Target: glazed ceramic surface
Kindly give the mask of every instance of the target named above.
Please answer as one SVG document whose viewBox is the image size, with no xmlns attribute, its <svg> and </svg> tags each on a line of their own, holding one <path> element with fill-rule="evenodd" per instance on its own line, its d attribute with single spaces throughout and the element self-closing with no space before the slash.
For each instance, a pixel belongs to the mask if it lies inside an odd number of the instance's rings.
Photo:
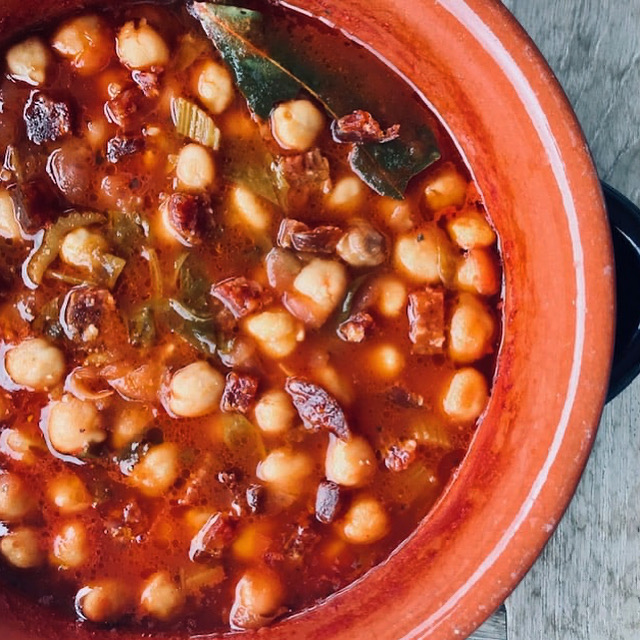
<svg viewBox="0 0 640 640">
<path fill-rule="evenodd" d="M 442 117 L 473 172 L 500 236 L 505 269 L 504 336 L 489 410 L 458 475 L 420 528 L 384 563 L 355 584 L 314 609 L 246 637 L 295 640 L 372 638 L 441 640 L 464 637 L 483 621 L 511 590 L 533 562 L 556 525 L 570 499 L 590 449 L 606 393 L 613 342 L 614 288 L 610 237 L 596 175 L 580 129 L 561 90 L 535 48 L 500 3 L 489 0 L 296 0 L 295 6 L 335 25 L 374 50 L 409 80 Z M 115 634 L 53 617 L 51 613 L 7 592 L 0 594 L 0 636 L 5 640 L 31 640 L 35 637 L 134 639 L 137 635 L 125 632 Z M 93 2 L 5 0 L 0 7 L 0 34 L 10 34 L 30 23 Z"/>
</svg>

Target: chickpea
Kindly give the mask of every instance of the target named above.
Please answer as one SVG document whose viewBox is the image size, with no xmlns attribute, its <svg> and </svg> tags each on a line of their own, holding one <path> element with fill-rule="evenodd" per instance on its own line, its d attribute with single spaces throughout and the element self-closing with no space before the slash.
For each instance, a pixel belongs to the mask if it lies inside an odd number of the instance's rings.
<svg viewBox="0 0 640 640">
<path fill-rule="evenodd" d="M 75 609 L 82 618 L 96 623 L 111 622 L 116 620 L 126 613 L 128 606 L 128 595 L 126 585 L 114 579 L 102 579 L 82 588 L 78 592 L 75 599 Z"/>
<path fill-rule="evenodd" d="M 406 310 L 408 294 L 405 284 L 399 279 L 392 275 L 386 275 L 378 278 L 376 284 L 378 292 L 377 303 L 377 307 L 380 313 L 384 316 L 392 318 L 397 318 Z"/>
<path fill-rule="evenodd" d="M 221 113 L 227 109 L 233 100 L 234 94 L 233 82 L 230 74 L 226 67 L 221 64 L 210 60 L 204 63 L 200 70 L 197 79 L 197 92 L 201 101 L 212 114 L 216 115 Z"/>
<path fill-rule="evenodd" d="M 357 210 L 363 204 L 365 193 L 364 186 L 361 180 L 355 176 L 346 176 L 337 181 L 328 198 L 328 203 L 331 208 L 337 210 L 351 213 Z"/>
<path fill-rule="evenodd" d="M 259 428 L 265 433 L 271 435 L 280 435 L 291 429 L 296 413 L 289 396 L 282 390 L 274 389 L 263 394 L 255 405 L 254 413 L 256 422 Z"/>
<path fill-rule="evenodd" d="M 487 383 L 483 375 L 478 371 L 470 367 L 466 367 L 457 371 L 451 378 L 447 386 L 443 399 L 443 410 L 455 422 L 471 423 L 477 419 L 485 409 L 489 396 Z"/>
<path fill-rule="evenodd" d="M 89 555 L 89 547 L 85 527 L 80 521 L 73 521 L 65 524 L 56 536 L 53 541 L 52 562 L 62 569 L 72 569 L 77 568 L 86 563 Z"/>
<path fill-rule="evenodd" d="M 168 405 L 172 413 L 181 417 L 196 417 L 208 414 L 215 410 L 218 406 L 221 398 L 225 383 L 223 375 L 205 361 L 198 361 L 186 366 L 173 374 L 169 387 L 169 394 Z"/>
<path fill-rule="evenodd" d="M 36 460 L 34 451 L 42 448 L 42 441 L 29 433 L 24 429 L 14 428 L 6 428 L 0 435 L 0 453 L 26 464 L 33 464 Z"/>
<path fill-rule="evenodd" d="M 318 384 L 334 395 L 339 402 L 345 405 L 349 405 L 353 403 L 354 397 L 354 391 L 352 382 L 350 378 L 337 370 L 333 365 L 327 363 L 319 366 L 314 366 L 312 370 L 312 377 Z"/>
<path fill-rule="evenodd" d="M 129 402 L 116 414 L 111 431 L 111 443 L 114 449 L 118 450 L 125 447 L 140 437 L 146 431 L 150 424 L 153 416 L 150 408 L 145 405 Z"/>
<path fill-rule="evenodd" d="M 49 51 L 45 44 L 38 37 L 33 37 L 11 47 L 6 54 L 6 61 L 9 72 L 14 79 L 22 81 L 35 86 L 43 84 L 46 79 L 46 72 L 50 59 Z"/>
<path fill-rule="evenodd" d="M 370 348 L 369 353 L 369 359 L 374 373 L 383 378 L 395 379 L 405 367 L 405 358 L 395 345 L 391 344 L 383 343 Z"/>
<path fill-rule="evenodd" d="M 168 620 L 172 618 L 180 611 L 184 604 L 185 597 L 181 590 L 175 583 L 167 571 L 160 571 L 155 573 L 145 582 L 140 601 L 141 606 L 144 611 L 156 618 L 163 620 Z"/>
<path fill-rule="evenodd" d="M 299 151 L 306 151 L 311 147 L 322 130 L 324 125 L 324 115 L 311 101 L 304 100 L 294 100 L 280 104 L 271 113 L 271 125 L 273 136 L 282 148 Z"/>
<path fill-rule="evenodd" d="M 449 207 L 459 207 L 463 205 L 466 199 L 467 182 L 456 170 L 452 164 L 446 164 L 436 173 L 430 176 L 424 188 L 425 201 L 428 208 L 432 211 L 437 211 Z"/>
<path fill-rule="evenodd" d="M 378 200 L 380 212 L 384 215 L 388 228 L 396 233 L 406 233 L 412 230 L 415 226 L 413 214 L 411 206 L 408 201 L 398 201 L 389 197 L 383 197 Z"/>
<path fill-rule="evenodd" d="M 381 265 L 386 259 L 386 242 L 384 236 L 375 229 L 368 221 L 358 220 L 353 225 L 342 237 L 336 247 L 337 254 L 348 264 L 355 267 L 369 267 Z"/>
<path fill-rule="evenodd" d="M 69 454 L 78 454 L 87 450 L 91 444 L 103 442 L 108 436 L 102 427 L 99 413 L 95 405 L 90 402 L 80 400 L 66 393 L 61 400 L 52 402 L 49 406 L 49 413 L 47 425 L 48 436 L 52 447 L 60 453 Z"/>
<path fill-rule="evenodd" d="M 293 284 L 295 290 L 311 299 L 324 312 L 325 320 L 342 300 L 347 286 L 347 276 L 345 267 L 340 263 L 335 261 L 316 258 L 304 267 L 296 277 Z"/>
<path fill-rule="evenodd" d="M 78 476 L 70 473 L 64 473 L 55 477 L 49 484 L 47 488 L 47 494 L 49 498 L 61 513 L 66 514 L 73 514 L 78 513 L 87 509 L 91 506 L 92 500 L 88 490 Z"/>
<path fill-rule="evenodd" d="M 452 240 L 461 248 L 467 250 L 478 248 L 486 248 L 492 246 L 496 240 L 496 235 L 489 223 L 479 211 L 467 210 L 454 218 L 447 224 L 447 229 Z"/>
<path fill-rule="evenodd" d="M 38 534 L 36 530 L 30 527 L 21 527 L 14 530 L 2 538 L 0 542 L 0 551 L 7 561 L 14 566 L 21 569 L 27 569 L 34 568 L 42 564 L 44 559 L 44 555 L 41 549 Z"/>
<path fill-rule="evenodd" d="M 271 223 L 271 219 L 270 212 L 257 195 L 242 185 L 236 185 L 231 192 L 231 201 L 232 207 L 239 219 L 239 222 L 253 233 L 262 233 L 267 231 Z"/>
<path fill-rule="evenodd" d="M 161 496 L 173 485 L 179 475 L 178 448 L 174 443 L 166 442 L 150 449 L 140 462 L 135 466 L 131 475 L 132 482 L 145 494 L 151 496 Z"/>
<path fill-rule="evenodd" d="M 259 463 L 256 473 L 257 477 L 274 488 L 290 494 L 299 494 L 303 488 L 304 480 L 310 476 L 313 471 L 313 460 L 305 453 L 282 448 L 271 451 L 263 461 Z"/>
<path fill-rule="evenodd" d="M 76 70 L 84 75 L 91 75 L 100 71 L 109 63 L 113 51 L 111 39 L 111 35 L 107 26 L 102 19 L 95 15 L 86 15 L 73 18 L 64 23 L 55 34 L 52 41 L 52 48 L 62 56 L 68 59 Z"/>
<path fill-rule="evenodd" d="M 204 146 L 194 143 L 190 143 L 183 147 L 179 153 L 176 168 L 176 174 L 181 186 L 187 190 L 196 192 L 206 190 L 213 185 L 215 177 L 215 167 L 214 162 L 209 152 Z"/>
<path fill-rule="evenodd" d="M 281 580 L 274 571 L 266 567 L 248 569 L 236 584 L 235 596 L 230 615 L 230 624 L 234 630 L 255 629 L 265 625 L 278 614 L 284 600 L 284 590 Z"/>
<path fill-rule="evenodd" d="M 71 266 L 92 269 L 99 263 L 100 255 L 104 253 L 108 247 L 106 239 L 100 234 L 90 231 L 83 226 L 72 231 L 66 235 L 61 245 L 60 252 L 60 256 L 63 261 Z"/>
<path fill-rule="evenodd" d="M 374 451 L 368 441 L 362 436 L 353 436 L 346 441 L 331 435 L 326 454 L 325 465 L 325 474 L 328 480 L 347 487 L 359 487 L 369 483 L 376 471 L 376 460 Z"/>
<path fill-rule="evenodd" d="M 281 309 L 271 310 L 248 317 L 245 322 L 245 329 L 257 342 L 260 349 L 268 356 L 278 359 L 286 357 L 294 351 L 298 343 L 304 340 L 305 334 L 304 329 L 301 324 L 286 311 Z"/>
<path fill-rule="evenodd" d="M 390 527 L 388 515 L 378 500 L 368 495 L 361 495 L 354 499 L 341 524 L 341 532 L 345 539 L 352 544 L 371 544 L 386 536 Z"/>
<path fill-rule="evenodd" d="M 8 522 L 15 522 L 20 520 L 33 511 L 36 505 L 35 501 L 29 490 L 23 480 L 15 474 L 10 472 L 2 472 L 0 475 L 0 520 Z"/>
<path fill-rule="evenodd" d="M 462 294 L 454 309 L 449 330 L 449 353 L 454 361 L 464 363 L 469 363 L 477 360 L 492 350 L 492 340 L 495 333 L 495 323 L 491 314 L 479 300 L 470 294 Z"/>
<path fill-rule="evenodd" d="M 0 188 L 0 237 L 12 240 L 20 240 L 22 237 L 22 232 L 15 213 L 15 207 L 10 193 L 5 188 Z"/>
<path fill-rule="evenodd" d="M 116 41 L 116 52 L 122 64 L 131 69 L 147 69 L 153 67 L 165 67 L 169 61 L 170 55 L 169 49 L 163 39 L 145 20 L 141 20 L 137 28 L 133 20 L 125 23 L 118 33 Z"/>
<path fill-rule="evenodd" d="M 395 246 L 395 262 L 398 269 L 416 282 L 431 284 L 439 283 L 441 279 L 441 267 L 445 256 L 451 252 L 450 244 L 444 233 L 438 227 L 430 226 L 421 228 L 399 237 Z"/>
<path fill-rule="evenodd" d="M 62 381 L 65 371 L 65 362 L 63 352 L 43 338 L 33 338 L 26 340 L 9 350 L 5 357 L 5 365 L 7 373 L 13 382 L 21 386 L 38 391 L 47 390 L 57 385 Z"/>
<path fill-rule="evenodd" d="M 459 288 L 485 296 L 492 296 L 499 292 L 501 284 L 498 266 L 493 256 L 483 249 L 472 249 L 463 259 L 458 266 L 456 277 L 456 282 Z"/>
</svg>

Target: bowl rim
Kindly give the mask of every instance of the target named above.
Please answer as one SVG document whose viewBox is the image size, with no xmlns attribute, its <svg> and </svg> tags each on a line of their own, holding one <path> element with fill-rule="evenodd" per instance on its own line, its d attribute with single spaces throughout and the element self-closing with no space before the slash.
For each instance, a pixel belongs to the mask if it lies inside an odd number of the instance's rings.
<svg viewBox="0 0 640 640">
<path fill-rule="evenodd" d="M 529 500 L 518 512 L 518 523 L 514 530 L 505 532 L 503 545 L 474 578 L 475 583 L 464 583 L 465 593 L 458 593 L 441 606 L 436 613 L 403 634 L 403 638 L 428 638 L 438 640 L 463 636 L 473 631 L 512 590 L 531 566 L 551 535 L 572 497 L 592 446 L 605 397 L 613 351 L 614 335 L 613 256 L 605 211 L 597 175 L 579 124 L 567 98 L 538 49 L 510 12 L 498 0 L 413 0 L 418 5 L 437 5 L 459 23 L 468 25 L 468 34 L 482 34 L 481 46 L 498 60 L 503 71 L 512 75 L 512 84 L 525 93 L 541 132 L 548 140 L 549 148 L 555 155 L 555 167 L 564 185 L 564 195 L 573 217 L 574 249 L 577 285 L 582 294 L 576 309 L 576 341 L 574 351 L 575 372 L 569 390 L 570 402 L 566 403 L 565 430 L 554 442 L 554 447 L 539 474 L 540 480 Z M 311 638 L 291 626 L 311 613 L 318 619 L 336 611 L 355 588 L 362 590 L 379 567 L 315 608 L 287 619 L 267 634 L 276 638 Z M 528 540 L 527 554 L 513 553 L 514 547 L 523 543 L 516 540 L 520 527 L 530 523 L 537 509 L 544 514 L 544 529 Z M 573 413 L 577 395 L 590 392 L 587 405 L 579 411 L 582 424 L 579 449 L 574 441 L 567 443 L 564 438 L 569 422 L 579 420 Z M 432 523 L 454 494 L 458 493 L 465 474 L 464 464 L 461 472 L 449 486 L 427 518 Z M 598 232 L 600 243 L 585 254 L 581 234 L 581 222 L 587 220 Z M 281 3 L 296 9 L 300 4 L 326 7 L 342 0 L 295 0 Z M 589 348 L 597 349 L 599 355 L 593 367 L 585 372 L 580 365 L 581 357 Z M 600 309 L 587 311 L 584 299 L 587 286 L 596 291 L 596 297 L 603 302 Z M 587 280 L 587 266 L 591 273 L 604 269 L 602 281 Z M 362 42 L 350 32 L 350 22 L 338 24 L 354 41 Z M 389 564 L 408 545 L 406 540 L 385 564 Z M 551 103 L 558 122 L 550 122 L 548 115 Z M 414 86 L 410 79 L 398 66 L 386 61 Z M 4 614 L 7 601 L 0 593 L 0 612 Z M 562 128 L 562 144 L 556 138 L 557 128 Z M 138 634 L 123 633 L 122 638 L 135 639 Z M 577 194 L 573 181 L 580 183 L 581 193 Z M 242 637 L 264 637 L 250 632 Z M 389 5 L 399 5 L 398 0 L 387 0 Z M 498 561 L 502 562 L 500 572 L 494 569 Z M 557 489 L 552 491 L 548 489 L 552 483 Z"/>
</svg>

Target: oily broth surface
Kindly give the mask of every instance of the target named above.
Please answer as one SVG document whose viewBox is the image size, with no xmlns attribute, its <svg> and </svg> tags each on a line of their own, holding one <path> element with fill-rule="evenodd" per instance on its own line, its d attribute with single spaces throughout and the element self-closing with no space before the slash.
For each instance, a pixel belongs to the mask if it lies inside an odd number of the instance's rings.
<svg viewBox="0 0 640 640">
<path fill-rule="evenodd" d="M 79 344 L 64 338 L 57 342 L 65 352 L 67 374 L 98 354 L 105 354 L 101 364 L 116 364 L 128 370 L 151 364 L 159 396 L 145 403 L 152 417 L 145 438 L 148 447 L 163 441 L 177 444 L 179 472 L 169 491 L 157 498 L 144 495 L 123 470 L 123 451 L 115 449 L 109 440 L 72 460 L 62 459 L 45 441 L 47 403 L 63 395 L 61 385 L 43 393 L 9 388 L 3 395 L 2 430 L 15 429 L 34 441 L 28 461 L 15 459 L 2 439 L 1 469 L 22 477 L 37 502 L 37 508 L 20 523 L 8 522 L 2 532 L 26 525 L 35 528 L 44 557 L 39 567 L 25 570 L 3 564 L 3 581 L 72 616 L 77 589 L 98 580 L 111 577 L 130 589 L 130 601 L 116 622 L 149 630 L 185 629 L 193 633 L 228 628 L 236 583 L 248 569 L 268 567 L 282 582 L 283 596 L 278 613 L 294 612 L 309 606 L 353 581 L 385 558 L 412 531 L 434 503 L 464 455 L 477 425 L 447 420 L 441 408 L 445 383 L 460 365 L 446 355 L 413 354 L 406 312 L 394 318 L 375 313 L 375 329 L 362 344 L 350 344 L 337 337 L 335 312 L 320 329 L 307 328 L 305 338 L 290 356 L 277 360 L 261 354 L 252 369 L 259 379 L 259 390 L 282 389 L 288 376 L 304 377 L 323 385 L 320 369 L 338 376 L 339 402 L 343 404 L 353 430 L 367 439 L 377 455 L 375 473 L 366 488 L 342 488 L 340 514 L 332 524 L 320 524 L 313 513 L 317 486 L 324 478 L 328 433 L 305 431 L 297 418 L 292 429 L 278 437 L 261 436 L 264 452 L 252 446 L 229 447 L 221 435 L 233 415 L 217 412 L 194 418 L 174 418 L 165 411 L 167 382 L 173 372 L 203 357 L 189 343 L 160 323 L 155 345 L 143 349 L 130 345 L 125 323 L 115 321 L 102 328 L 96 345 Z M 264 203 L 271 220 L 264 234 L 252 233 L 235 223 L 231 195 L 233 184 L 224 180 L 225 138 L 258 129 L 238 91 L 230 107 L 213 118 L 222 131 L 221 151 L 212 153 L 218 166 L 215 188 L 208 195 L 216 221 L 203 243 L 189 249 L 158 234 L 158 210 L 164 197 L 176 190 L 175 158 L 186 141 L 171 124 L 170 97 L 181 95 L 197 102 L 192 70 L 203 60 L 219 56 L 180 6 L 139 5 L 100 14 L 114 34 L 126 20 L 144 17 L 162 36 L 173 53 L 179 49 L 180 36 L 190 32 L 203 52 L 187 68 L 178 70 L 170 63 L 160 77 L 159 97 L 145 100 L 126 126 L 127 133 L 137 134 L 155 127 L 162 135 L 145 136 L 145 150 L 110 165 L 105 159 L 104 142 L 120 131 L 104 117 L 104 105 L 117 85 L 130 86 L 129 73 L 114 54 L 107 68 L 92 76 L 79 76 L 64 59 L 54 56 L 42 91 L 72 104 L 74 136 L 37 146 L 26 141 L 21 113 L 34 87 L 5 78 L 0 86 L 3 107 L 0 122 L 0 151 L 14 145 L 31 181 L 47 184 L 47 209 L 32 231 L 50 226 L 71 205 L 46 173 L 51 152 L 72 140 L 99 139 L 91 148 L 92 165 L 84 177 L 80 209 L 137 211 L 152 229 L 144 245 L 156 251 L 162 274 L 162 297 L 177 295 L 176 268 L 186 251 L 210 284 L 241 274 L 268 286 L 263 264 L 265 252 L 274 244 L 284 212 Z M 34 291 L 25 286 L 19 274 L 33 244 L 27 241 L 2 241 L 0 264 L 6 281 L 0 308 L 0 336 L 6 348 L 35 335 L 32 322 L 49 302 L 66 294 L 71 285 L 48 277 Z M 358 93 L 381 92 L 390 71 L 364 50 L 313 21 L 269 7 L 266 27 L 278 30 L 300 48 L 324 52 L 327 68 L 352 68 Z M 347 229 L 352 218 L 363 216 L 387 238 L 387 259 L 381 266 L 364 270 L 347 267 L 349 284 L 364 272 L 377 276 L 395 272 L 391 254 L 398 231 L 390 223 L 388 203 L 365 187 L 363 202 L 351 213 L 329 207 L 326 195 L 319 194 L 286 214 L 311 226 L 332 224 Z M 313 465 L 298 495 L 291 501 L 274 499 L 268 486 L 266 503 L 260 513 L 249 513 L 244 497 L 248 486 L 259 483 L 255 468 L 265 454 L 282 446 L 308 455 Z M 339 525 L 355 496 L 365 491 L 382 505 L 389 521 L 389 534 L 370 544 L 353 544 L 345 540 Z M 157 294 L 147 261 L 135 246 L 112 293 L 120 316 L 129 317 L 140 304 Z M 194 563 L 189 558 L 198 513 L 231 513 L 235 530 L 221 554 Z M 411 182 L 406 198 L 415 221 L 434 219 L 442 229 L 457 209 L 429 214 L 422 201 L 425 181 L 447 162 L 469 179 L 451 141 L 430 115 L 443 157 L 439 164 Z M 140 610 L 139 600 L 144 581 L 159 570 L 167 571 L 185 597 L 179 613 L 163 621 Z M 92 496 L 92 507 L 73 515 L 61 514 L 48 496 L 48 481 L 63 472 L 76 474 Z M 88 556 L 80 566 L 62 571 L 50 562 L 55 537 L 69 521 L 80 522 L 86 530 Z M 326 125 L 316 143 L 329 160 L 333 184 L 351 173 L 347 163 L 348 146 L 334 143 Z M 390 471 L 384 464 L 388 448 L 414 436 L 423 433 L 416 458 L 404 471 Z M 400 374 L 390 377 L 378 374 L 373 354 L 378 346 L 392 344 L 405 361 Z M 97 403 L 106 433 L 128 401 L 115 393 Z M 388 397 L 392 384 L 423 396 L 422 407 L 403 408 Z M 493 352 L 473 364 L 490 383 L 496 359 Z M 499 336 L 498 296 L 485 298 L 496 322 L 494 350 Z M 417 101 L 409 88 L 390 97 L 400 104 Z M 448 315 L 458 296 L 455 286 L 446 292 Z M 194 478 L 201 478 L 194 499 L 185 497 Z M 466 206 L 474 207 L 478 196 L 470 183 Z M 83 274 L 58 262 L 53 265 L 64 274 Z M 422 287 L 400 275 L 409 292 Z M 214 357 L 209 361 L 223 373 L 230 371 Z M 231 336 L 246 335 L 240 324 L 231 328 Z M 39 34 L 46 42 L 58 26 Z M 465 253 L 452 245 L 459 260 Z M 497 262 L 496 246 L 488 250 Z"/>
</svg>

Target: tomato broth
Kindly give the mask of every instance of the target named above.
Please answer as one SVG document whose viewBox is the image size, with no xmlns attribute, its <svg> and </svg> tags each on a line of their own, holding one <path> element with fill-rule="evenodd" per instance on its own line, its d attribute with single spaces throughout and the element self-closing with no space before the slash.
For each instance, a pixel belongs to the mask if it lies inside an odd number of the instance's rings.
<svg viewBox="0 0 640 640">
<path fill-rule="evenodd" d="M 69 16 L 9 45 L 0 93 L 0 303 L 0 548 L 3 583 L 87 623 L 195 633 L 256 628 L 315 604 L 371 570 L 420 524 L 461 462 L 488 401 L 500 334 L 501 273 L 497 239 L 474 182 L 443 127 L 413 91 L 374 55 L 318 21 L 268 3 L 243 4 L 244 9 L 219 5 L 143 4 Z"/>
</svg>

